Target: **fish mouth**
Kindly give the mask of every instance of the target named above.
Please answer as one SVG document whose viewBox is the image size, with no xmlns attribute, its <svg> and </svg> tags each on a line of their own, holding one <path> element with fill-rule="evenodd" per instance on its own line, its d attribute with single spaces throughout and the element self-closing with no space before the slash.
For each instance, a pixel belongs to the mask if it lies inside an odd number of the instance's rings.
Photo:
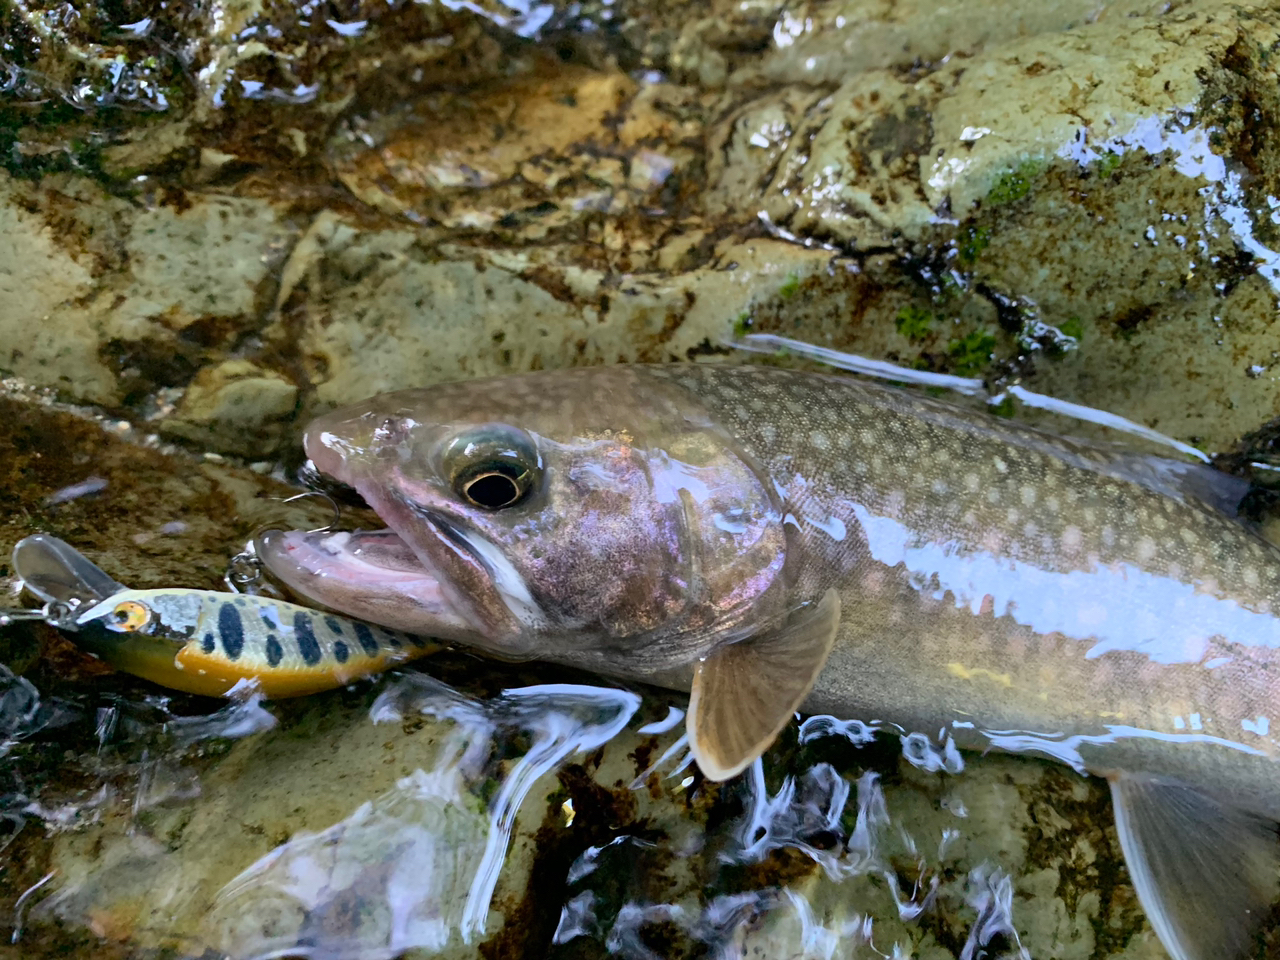
<svg viewBox="0 0 1280 960">
<path fill-rule="evenodd" d="M 395 629 L 486 648 L 496 657 L 526 659 L 527 628 L 541 622 L 540 612 L 519 575 L 495 545 L 463 521 L 373 479 L 343 456 L 323 447 L 302 471 L 307 480 L 322 478 L 316 489 L 330 496 L 338 490 L 343 501 L 368 506 L 388 527 L 380 529 L 347 531 L 266 530 L 255 536 L 254 547 L 261 564 L 283 585 L 306 600 L 346 615 Z"/>
<path fill-rule="evenodd" d="M 352 617 L 407 632 L 454 640 L 474 641 L 478 632 L 474 616 L 451 595 L 442 573 L 429 564 L 394 528 L 363 530 L 299 530 L 267 529 L 254 536 L 254 549 L 259 560 L 274 578 L 303 599 Z M 406 511 L 384 501 L 371 482 L 352 478 L 349 459 L 322 442 L 314 446 L 307 437 L 310 457 L 298 475 L 308 487 L 340 502 L 368 507 L 385 523 Z M 464 550 L 466 541 L 443 516 L 425 516 L 420 508 L 413 519 L 426 524 Z"/>
<path fill-rule="evenodd" d="M 310 601 L 352 617 L 412 633 L 426 634 L 447 639 L 470 639 L 476 631 L 469 618 L 450 601 L 438 577 L 422 563 L 407 542 L 391 529 L 326 532 L 270 529 L 255 537 L 255 552 L 270 574 L 293 592 Z"/>
</svg>

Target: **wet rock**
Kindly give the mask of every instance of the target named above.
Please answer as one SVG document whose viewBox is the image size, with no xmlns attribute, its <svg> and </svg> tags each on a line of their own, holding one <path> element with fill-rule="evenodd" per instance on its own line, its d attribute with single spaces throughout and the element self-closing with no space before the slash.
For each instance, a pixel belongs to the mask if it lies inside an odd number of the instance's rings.
<svg viewBox="0 0 1280 960">
<path fill-rule="evenodd" d="M 412 231 L 357 232 L 350 224 L 322 217 L 298 248 L 308 264 L 292 264 L 287 275 L 301 278 L 283 312 L 288 320 L 267 333 L 276 342 L 295 341 L 301 346 L 319 404 L 336 406 L 377 392 L 450 379 L 586 363 L 669 359 L 719 345 L 729 332 L 731 320 L 758 298 L 769 297 L 791 277 L 825 268 L 825 258 L 796 247 L 767 240 L 712 249 L 703 254 L 710 262 L 686 273 L 618 275 L 549 250 L 523 251 L 423 244 Z M 696 240 L 654 253 L 678 261 Z"/>
<path fill-rule="evenodd" d="M 1276 25 L 1205 1 L 1171 11 L 1120 2 L 1092 12 L 1011 3 L 995 21 L 949 10 L 940 20 L 832 3 L 776 18 L 762 42 L 769 6 L 673 21 L 666 57 L 689 28 L 721 33 L 736 65 L 721 89 L 640 80 L 614 63 L 567 63 L 530 46 L 508 73 L 457 89 L 430 88 L 394 109 L 358 101 L 326 135 L 346 199 L 253 171 L 235 143 L 203 147 L 191 183 L 224 182 L 223 193 L 145 189 L 131 206 L 80 179 L 7 186 L 15 247 L 8 369 L 77 398 L 161 416 L 198 372 L 240 358 L 299 388 L 298 416 L 363 393 L 455 376 L 600 360 L 677 358 L 714 350 L 737 327 L 774 330 L 934 369 L 1028 378 L 1044 391 L 1102 406 L 1212 447 L 1224 447 L 1266 418 L 1277 399 L 1267 332 L 1273 301 L 1269 218 L 1252 214 L 1271 194 L 1270 138 L 1251 117 L 1271 115 L 1268 46 Z M 181 127 L 110 148 L 118 170 L 180 154 Z M 230 452 L 248 448 L 181 413 L 171 431 Z M 289 429 L 283 392 L 255 429 L 268 446 Z M 1158 387 L 1190 368 L 1193 387 L 1172 410 Z M 770 242 L 769 267 L 784 279 L 775 285 L 740 252 Z M 803 84 L 781 67 L 816 59 Z M 300 151 L 314 157 L 322 145 L 299 127 Z M 825 246 L 832 262 L 824 278 L 810 268 Z M 906 46 L 885 39 L 918 28 Z M 623 9 L 616 24 L 641 22 Z"/>
<path fill-rule="evenodd" d="M 667 3 L 338 5 L 311 19 L 294 3 L 63 10 L 16 3 L 3 12 L 0 78 L 19 103 L 0 106 L 0 259 L 0 370 L 137 423 L 89 417 L 15 385 L 1 401 L 0 561 L 19 537 L 40 528 L 67 538 L 129 584 L 215 587 L 247 531 L 283 510 L 264 496 L 293 491 L 199 452 L 279 457 L 310 414 L 381 391 L 473 376 L 621 360 L 720 362 L 732 334 L 768 330 L 909 365 L 1026 384 L 1222 449 L 1275 415 L 1277 77 L 1272 63 L 1280 17 L 1261 4 L 1113 2 L 697 3 Z M 2 910 L 57 862 L 60 877 L 42 914 L 122 957 L 155 947 L 245 955 L 317 942 L 334 951 L 410 945 L 460 956 L 816 956 L 838 943 L 941 959 L 987 950 L 1061 957 L 1159 957 L 1124 873 L 1102 785 L 1028 760 L 976 758 L 961 775 L 926 773 L 875 746 L 771 751 L 759 779 L 711 788 L 670 758 L 646 775 L 679 732 L 642 733 L 640 715 L 617 740 L 539 771 L 513 818 L 508 862 L 481 916 L 468 914 L 476 863 L 488 855 L 496 796 L 526 773 L 538 733 L 501 720 L 500 689 L 526 681 L 470 662 L 452 669 L 469 717 L 422 715 L 374 725 L 368 708 L 390 681 L 267 711 L 279 724 L 233 742 L 222 736 L 175 745 L 162 727 L 215 709 L 106 672 L 44 628 L 17 643 L 32 684 L 83 704 L 77 738 L 20 744 L 1 812 L 38 817 L 62 833 L 53 851 L 29 829 L 14 848 Z M 668 701 L 648 695 L 643 720 L 661 716 Z M 473 747 L 484 755 L 472 766 L 448 764 Z M 322 506 L 289 524 L 327 523 Z"/>
<path fill-rule="evenodd" d="M 87 554 L 119 581 L 138 587 L 181 584 L 194 587 L 219 588 L 228 561 L 256 525 L 270 518 L 291 516 L 305 523 L 326 523 L 327 507 L 310 503 L 284 505 L 268 498 L 289 495 L 297 491 L 259 473 L 162 445 L 155 436 L 136 431 L 129 424 L 63 406 L 7 380 L 5 393 L 0 395 L 0 447 L 7 451 L 0 472 L 0 498 L 7 506 L 0 514 L 0 574 L 8 578 L 11 547 L 24 536 L 41 530 L 62 537 Z M 80 483 L 89 477 L 98 481 L 90 485 Z"/>
<path fill-rule="evenodd" d="M 283 423 L 292 417 L 297 404 L 298 388 L 279 374 L 265 370 L 246 360 L 228 360 L 217 367 L 200 371 L 187 388 L 173 414 L 161 421 L 160 428 L 163 433 L 181 437 L 209 448 L 223 450 L 262 460 L 274 453 L 281 438 Z"/>
<path fill-rule="evenodd" d="M 713 201 L 726 210 L 742 207 L 755 185 L 764 183 L 765 210 L 779 228 L 834 244 L 864 262 L 881 292 L 860 304 L 865 323 L 857 328 L 834 316 L 800 324 L 800 338 L 840 344 L 851 350 L 881 356 L 891 324 L 913 342 L 889 355 L 933 369 L 984 368 L 994 354 L 1041 391 L 1113 410 L 1178 436 L 1221 449 L 1268 416 L 1276 402 L 1267 331 L 1276 302 L 1266 194 L 1270 168 L 1262 162 L 1258 181 L 1230 162 L 1225 129 L 1242 127 L 1244 76 L 1271 90 L 1269 58 L 1261 55 L 1277 26 L 1265 18 L 1233 19 L 1208 3 L 1171 17 L 1129 16 L 1120 32 L 1105 21 L 1017 40 L 908 78 L 875 69 L 846 80 L 832 92 L 773 94 L 727 117 Z M 763 314 L 760 328 L 798 330 L 792 315 L 780 309 L 778 322 Z M 1180 382 L 1176 405 L 1158 385 Z"/>
</svg>

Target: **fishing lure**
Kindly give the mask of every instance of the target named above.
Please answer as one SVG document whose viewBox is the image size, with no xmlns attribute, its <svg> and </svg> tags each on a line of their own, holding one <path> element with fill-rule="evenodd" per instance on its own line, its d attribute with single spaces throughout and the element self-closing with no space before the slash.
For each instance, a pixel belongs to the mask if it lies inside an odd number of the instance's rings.
<svg viewBox="0 0 1280 960">
<path fill-rule="evenodd" d="M 37 617 L 74 634 L 77 645 L 115 668 L 180 691 L 219 697 L 248 686 L 270 699 L 305 695 L 335 688 L 358 678 L 440 649 L 435 642 L 268 597 L 183 588 L 135 590 L 120 584 L 65 542 L 45 533 L 25 538 L 14 547 L 12 568 L 28 589 L 47 604 L 40 612 L 7 611 L 10 620 Z"/>
</svg>

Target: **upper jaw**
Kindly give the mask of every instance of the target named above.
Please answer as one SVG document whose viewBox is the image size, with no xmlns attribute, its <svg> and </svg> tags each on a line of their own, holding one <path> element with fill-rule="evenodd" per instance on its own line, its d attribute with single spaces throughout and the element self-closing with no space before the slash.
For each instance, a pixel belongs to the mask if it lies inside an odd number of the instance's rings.
<svg viewBox="0 0 1280 960">
<path fill-rule="evenodd" d="M 308 600 L 350 616 L 397 629 L 485 647 L 505 656 L 522 656 L 520 641 L 531 621 L 537 610 L 521 579 L 496 546 L 453 515 L 445 503 L 435 503 L 429 487 L 401 490 L 396 465 L 384 464 L 387 475 L 376 481 L 366 475 L 369 450 L 312 429 L 305 445 L 315 472 L 351 487 L 390 529 L 374 531 L 315 532 L 267 530 L 255 539 L 255 553 L 270 573 L 294 592 Z"/>
<path fill-rule="evenodd" d="M 331 414 L 314 421 L 303 441 L 314 472 L 354 489 L 390 529 L 375 532 L 313 533 L 269 531 L 256 539 L 256 552 L 267 569 L 290 589 L 312 601 L 352 616 L 398 629 L 466 642 L 509 656 L 521 656 L 542 614 L 520 575 L 500 550 L 435 493 L 431 484 L 402 476 L 402 462 L 386 447 L 397 442 L 395 420 L 369 412 Z"/>
<path fill-rule="evenodd" d="M 397 629 L 448 639 L 469 640 L 477 633 L 473 620 L 450 599 L 437 571 L 424 563 L 413 547 L 392 529 L 372 531 L 315 532 L 267 530 L 255 538 L 255 552 L 268 571 L 292 591 L 313 602 L 354 617 Z M 309 459 L 307 472 L 351 488 L 386 522 L 398 511 L 388 510 L 380 487 L 365 476 L 375 454 L 368 416 L 337 420 L 334 414 L 318 419 L 307 431 L 303 443 Z"/>
</svg>

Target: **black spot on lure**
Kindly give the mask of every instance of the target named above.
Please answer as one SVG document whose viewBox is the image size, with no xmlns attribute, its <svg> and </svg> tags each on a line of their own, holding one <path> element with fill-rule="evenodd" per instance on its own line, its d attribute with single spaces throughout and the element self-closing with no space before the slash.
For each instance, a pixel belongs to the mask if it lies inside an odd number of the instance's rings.
<svg viewBox="0 0 1280 960">
<path fill-rule="evenodd" d="M 13 550 L 13 569 L 31 592 L 62 613 L 50 621 L 73 634 L 77 645 L 113 667 L 173 689 L 217 697 L 248 684 L 270 699 L 304 695 L 327 690 L 439 649 L 436 643 L 381 627 L 363 624 L 273 598 L 182 588 L 135 590 L 121 585 L 64 541 L 42 533 L 21 540 Z"/>
</svg>

